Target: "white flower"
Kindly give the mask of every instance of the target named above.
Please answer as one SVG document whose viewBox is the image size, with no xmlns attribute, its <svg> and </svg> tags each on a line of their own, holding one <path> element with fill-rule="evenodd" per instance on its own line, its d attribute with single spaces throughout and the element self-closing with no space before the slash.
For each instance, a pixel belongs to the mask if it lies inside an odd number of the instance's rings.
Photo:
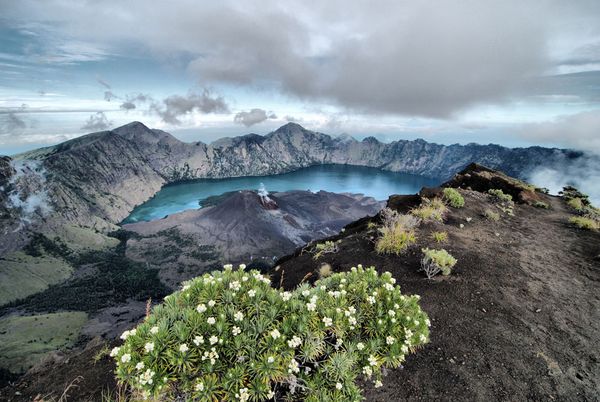
<svg viewBox="0 0 600 402">
<path fill-rule="evenodd" d="M 389 310 L 388 313 L 388 314 L 390 317 L 394 317 L 396 314 L 397 313 L 393 310 Z"/>
<path fill-rule="evenodd" d="M 425 335 L 423 334 L 420 335 L 420 340 L 422 343 L 426 342 L 427 339 Z"/>
<path fill-rule="evenodd" d="M 336 389 L 340 390 L 344 387 L 343 386 L 341 383 L 337 382 L 335 386 L 336 388 Z"/>
<path fill-rule="evenodd" d="M 256 295 L 256 291 L 253 289 L 252 289 L 247 292 L 249 297 L 254 297 Z"/>
<path fill-rule="evenodd" d="M 316 309 L 316 304 L 314 302 L 310 302 L 306 304 L 307 309 L 310 311 L 315 311 Z"/>
<path fill-rule="evenodd" d="M 301 345 L 302 341 L 298 336 L 293 336 L 292 339 L 287 342 L 289 347 L 292 348 L 296 348 Z"/>
<path fill-rule="evenodd" d="M 214 300 L 210 300 L 208 303 L 209 308 L 210 307 L 214 307 L 216 303 Z"/>
<path fill-rule="evenodd" d="M 271 390 L 267 395 L 267 397 L 269 400 L 274 398 L 275 394 L 273 390 Z"/>
<path fill-rule="evenodd" d="M 285 291 L 284 292 L 280 294 L 283 300 L 286 301 L 290 300 L 290 299 L 292 296 L 291 292 Z"/>
<path fill-rule="evenodd" d="M 322 321 L 326 327 L 332 326 L 333 322 L 334 321 L 330 318 L 328 317 L 324 317 L 323 316 Z"/>
<path fill-rule="evenodd" d="M 241 286 L 240 282 L 238 281 L 234 281 L 229 284 L 229 288 L 237 292 L 238 291 L 240 290 Z"/>
<path fill-rule="evenodd" d="M 459 226 L 461 229 L 464 228 L 464 224 L 461 223 Z"/>
<path fill-rule="evenodd" d="M 325 291 L 327 289 L 325 285 L 321 285 L 320 288 L 321 290 Z"/>
<path fill-rule="evenodd" d="M 224 270 L 231 270 L 233 267 L 233 265 L 231 264 L 226 264 L 223 266 Z"/>
<path fill-rule="evenodd" d="M 425 321 L 426 324 L 429 328 L 431 325 L 431 323 L 429 319 L 427 318 Z"/>
<path fill-rule="evenodd" d="M 372 374 L 372 368 L 369 366 L 364 366 L 362 369 L 362 373 L 368 377 L 370 377 Z"/>
<path fill-rule="evenodd" d="M 290 374 L 293 373 L 298 373 L 300 370 L 298 362 L 294 359 L 292 359 L 288 366 L 288 371 Z"/>
<path fill-rule="evenodd" d="M 376 300 L 375 297 L 371 296 L 370 295 L 367 299 L 370 305 L 371 303 L 371 305 L 375 304 Z"/>
<path fill-rule="evenodd" d="M 245 270 L 246 268 L 246 264 L 240 264 L 239 267 L 241 270 Z"/>
<path fill-rule="evenodd" d="M 235 326 L 232 328 L 232 332 L 233 336 L 236 336 L 240 334 L 241 333 L 241 329 L 239 327 Z"/>
<path fill-rule="evenodd" d="M 395 284 L 396 283 L 396 279 L 392 277 L 391 279 L 390 277 L 390 282 L 391 284 Z"/>
<path fill-rule="evenodd" d="M 274 362 L 275 360 L 273 356 L 269 356 L 267 360 L 268 363 L 270 364 Z"/>
<path fill-rule="evenodd" d="M 138 370 L 142 370 L 144 367 L 144 363 L 142 362 L 138 362 L 135 367 Z"/>
<path fill-rule="evenodd" d="M 380 380 L 376 380 L 378 381 L 375 381 L 374 386 L 375 388 L 379 388 L 382 387 L 383 384 L 382 383 Z"/>
<path fill-rule="evenodd" d="M 244 317 L 243 313 L 241 311 L 237 311 L 234 315 L 234 320 L 240 322 L 238 321 L 242 321 Z"/>
<path fill-rule="evenodd" d="M 401 347 L 402 354 L 403 353 L 405 354 L 408 353 L 408 346 L 403 344 Z"/>
<path fill-rule="evenodd" d="M 248 393 L 248 388 L 240 388 L 239 393 L 235 396 L 239 398 L 240 402 L 246 402 L 249 400 L 250 396 L 249 391 Z"/>
<path fill-rule="evenodd" d="M 214 325 L 216 322 L 216 321 L 215 317 L 208 317 L 207 319 L 207 323 L 210 325 Z"/>
<path fill-rule="evenodd" d="M 213 345 L 217 343 L 218 343 L 219 340 L 217 336 L 213 335 L 209 338 L 209 341 L 212 346 Z"/>
<path fill-rule="evenodd" d="M 242 278 L 243 283 L 244 282 L 247 282 L 249 279 L 250 278 L 246 275 L 245 274 Z"/>
<path fill-rule="evenodd" d="M 204 304 L 199 304 L 196 308 L 196 309 L 198 313 L 202 313 L 206 311 L 207 309 L 206 305 Z"/>
<path fill-rule="evenodd" d="M 204 391 L 204 384 L 201 382 L 200 382 L 195 385 L 195 390 L 198 391 Z"/>
<path fill-rule="evenodd" d="M 281 335 L 277 328 L 273 330 L 270 333 L 270 334 L 273 339 L 277 339 L 281 337 Z"/>
<path fill-rule="evenodd" d="M 120 337 L 120 339 L 124 340 L 128 338 L 130 336 L 135 335 L 136 331 L 135 327 L 134 329 L 130 330 L 128 330 L 124 331 Z"/>
<path fill-rule="evenodd" d="M 387 282 L 384 286 L 386 290 L 391 291 L 395 290 L 394 289 L 394 286 L 392 284 L 388 283 Z"/>
<path fill-rule="evenodd" d="M 369 364 L 372 366 L 376 366 L 377 364 L 377 359 L 372 355 L 370 355 L 368 359 Z"/>
<path fill-rule="evenodd" d="M 302 296 L 307 297 L 310 295 L 310 291 L 308 290 L 303 290 L 302 292 Z"/>
<path fill-rule="evenodd" d="M 154 326 L 150 329 L 150 333 L 153 334 L 154 334 L 158 333 L 159 329 L 159 327 L 158 326 Z"/>
<path fill-rule="evenodd" d="M 193 338 L 193 343 L 197 346 L 204 343 L 204 340 L 202 336 L 195 336 L 194 340 Z"/>
<path fill-rule="evenodd" d="M 115 347 L 111 350 L 110 355 L 110 357 L 114 357 L 118 355 L 120 349 L 119 347 Z"/>
<path fill-rule="evenodd" d="M 360 351 L 364 349 L 365 347 L 365 346 L 362 342 L 358 342 L 360 343 L 356 343 L 358 344 L 356 345 L 358 350 Z"/>
<path fill-rule="evenodd" d="M 348 319 L 348 321 L 350 325 L 355 326 L 357 323 L 357 319 L 355 317 L 351 316 Z"/>
<path fill-rule="evenodd" d="M 179 346 L 179 351 L 183 353 L 187 352 L 189 349 L 187 345 L 187 344 L 184 343 Z"/>
<path fill-rule="evenodd" d="M 147 353 L 154 351 L 154 343 L 152 342 L 147 342 L 144 347 Z"/>
<path fill-rule="evenodd" d="M 395 338 L 391 336 L 387 336 L 389 337 L 386 337 L 386 343 L 389 345 L 393 345 L 395 341 Z"/>
<path fill-rule="evenodd" d="M 121 356 L 121 362 L 123 363 L 127 363 L 131 361 L 131 355 L 127 353 Z"/>
</svg>

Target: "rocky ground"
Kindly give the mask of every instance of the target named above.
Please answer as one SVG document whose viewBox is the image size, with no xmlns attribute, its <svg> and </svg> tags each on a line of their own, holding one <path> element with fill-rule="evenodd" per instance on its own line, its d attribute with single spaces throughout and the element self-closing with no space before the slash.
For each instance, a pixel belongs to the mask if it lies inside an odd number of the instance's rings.
<svg viewBox="0 0 600 402">
<path fill-rule="evenodd" d="M 600 296 L 597 290 L 600 280 L 600 233 L 578 229 L 567 223 L 573 213 L 563 199 L 515 187 L 515 182 L 507 182 L 503 176 L 482 171 L 464 176 L 452 184 L 479 189 L 461 191 L 465 199 L 465 208 L 449 210 L 444 223 L 423 223 L 417 229 L 417 243 L 401 255 L 379 255 L 373 251 L 379 217 L 361 219 L 347 226 L 343 232 L 330 239 L 338 242 L 338 251 L 315 260 L 310 247 L 299 248 L 291 255 L 280 260 L 272 273 L 273 281 L 291 289 L 307 276 L 309 281 L 316 279 L 320 265 L 327 262 L 335 271 L 346 270 L 359 263 L 392 273 L 405 293 L 421 295 L 421 305 L 432 320 L 431 342 L 408 358 L 403 368 L 388 372 L 382 388 L 376 389 L 364 383 L 366 399 L 370 401 L 435 400 L 533 400 L 592 401 L 600 399 Z M 3 399 L 13 401 L 32 400 L 38 395 L 53 395 L 58 398 L 72 381 L 77 382 L 67 393 L 70 400 L 98 400 L 102 390 L 117 391 L 112 375 L 114 367 L 108 356 L 94 358 L 105 346 L 101 340 L 96 340 L 84 348 L 49 359 L 0 392 Z M 459 260 L 451 276 L 440 276 L 428 281 L 419 270 L 422 247 L 444 247 Z M 501 188 L 515 195 L 514 217 L 502 211 L 486 192 L 488 188 Z M 391 196 L 389 206 L 404 213 L 421 202 L 421 196 Z M 447 231 L 449 240 L 440 246 L 431 239 L 432 231 Z M 494 221 L 482 216 L 488 208 L 499 212 L 500 220 Z M 536 201 L 547 202 L 549 209 L 537 208 L 526 203 Z M 423 195 L 434 196 L 438 189 L 422 190 Z"/>
</svg>

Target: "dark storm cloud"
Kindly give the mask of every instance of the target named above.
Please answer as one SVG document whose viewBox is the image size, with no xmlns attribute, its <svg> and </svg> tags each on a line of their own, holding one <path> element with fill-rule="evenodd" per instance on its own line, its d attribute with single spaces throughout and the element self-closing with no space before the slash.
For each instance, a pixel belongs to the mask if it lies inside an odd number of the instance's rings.
<svg viewBox="0 0 600 402">
<path fill-rule="evenodd" d="M 85 123 L 81 128 L 81 130 L 94 131 L 100 131 L 108 129 L 112 124 L 112 122 L 108 120 L 107 116 L 102 112 L 97 112 L 94 114 L 90 115 L 88 119 Z"/>
<path fill-rule="evenodd" d="M 173 95 L 166 98 L 159 102 L 153 102 L 150 107 L 150 111 L 156 113 L 164 122 L 177 125 L 181 124 L 180 117 L 187 115 L 195 111 L 203 113 L 229 113 L 229 108 L 223 97 L 211 94 L 207 89 L 200 93 L 195 92 L 191 92 L 184 96 L 178 95 Z"/>
<path fill-rule="evenodd" d="M 226 1 L 217 3 L 180 1 L 153 4 L 150 8 L 143 0 L 132 0 L 125 5 L 119 0 L 86 3 L 86 7 L 74 7 L 72 3 L 56 0 L 23 0 L 3 9 L 6 19 L 25 20 L 48 24 L 65 36 L 96 44 L 108 54 L 124 52 L 122 43 L 137 43 L 157 56 L 184 55 L 189 62 L 188 69 L 203 86 L 221 83 L 247 86 L 257 90 L 274 89 L 307 101 L 333 103 L 351 111 L 446 118 L 473 106 L 503 102 L 527 95 L 520 90 L 531 78 L 546 75 L 562 63 L 586 63 L 597 59 L 592 38 L 600 36 L 600 27 L 597 23 L 600 7 L 599 1 L 565 2 L 550 0 L 536 2 L 468 0 L 432 1 L 404 1 L 398 0 L 301 2 L 254 1 L 240 2 Z M 189 103 L 174 98 L 172 107 L 166 103 L 156 108 L 167 121 L 178 121 L 177 116 L 190 110 Z"/>
<path fill-rule="evenodd" d="M 241 124 L 247 127 L 260 123 L 268 119 L 277 119 L 277 115 L 272 112 L 268 112 L 262 109 L 254 108 L 247 112 L 243 111 L 238 113 L 234 116 L 234 122 Z"/>
</svg>

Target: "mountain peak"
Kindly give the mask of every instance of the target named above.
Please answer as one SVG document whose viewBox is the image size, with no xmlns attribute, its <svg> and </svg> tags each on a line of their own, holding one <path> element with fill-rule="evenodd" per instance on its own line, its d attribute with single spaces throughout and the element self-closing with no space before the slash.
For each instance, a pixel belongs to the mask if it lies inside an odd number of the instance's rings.
<svg viewBox="0 0 600 402">
<path fill-rule="evenodd" d="M 308 130 L 304 128 L 304 127 L 297 123 L 291 122 L 288 123 L 278 128 L 275 132 L 280 133 L 290 133 L 300 131 L 308 131 Z"/>
</svg>

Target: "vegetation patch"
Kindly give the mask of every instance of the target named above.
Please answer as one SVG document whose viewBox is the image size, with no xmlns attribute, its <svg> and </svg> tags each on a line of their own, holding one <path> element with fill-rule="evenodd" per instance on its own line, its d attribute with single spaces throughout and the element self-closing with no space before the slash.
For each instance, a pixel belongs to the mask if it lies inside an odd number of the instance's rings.
<svg viewBox="0 0 600 402">
<path fill-rule="evenodd" d="M 449 275 L 457 262 L 456 258 L 455 258 L 444 249 L 437 250 L 433 249 L 426 248 L 422 249 L 423 255 L 421 262 L 421 268 L 425 273 L 428 279 L 432 278 L 440 272 L 444 275 Z"/>
<path fill-rule="evenodd" d="M 569 222 L 579 228 L 587 230 L 599 230 L 600 228 L 600 222 L 597 221 L 593 219 L 586 217 L 578 216 L 574 216 L 569 219 Z"/>
<path fill-rule="evenodd" d="M 446 232 L 439 232 L 435 231 L 437 232 L 433 232 L 431 236 L 433 240 L 437 242 L 438 243 L 442 243 L 447 241 L 448 239 L 448 233 Z"/>
<path fill-rule="evenodd" d="M 73 271 L 72 266 L 62 258 L 49 255 L 42 249 L 36 257 L 21 251 L 12 253 L 0 258 L 0 305 L 2 305 L 44 290 L 50 286 L 64 281 L 70 277 Z"/>
<path fill-rule="evenodd" d="M 38 362 L 48 353 L 55 350 L 62 350 L 73 345 L 79 335 L 80 330 L 87 320 L 87 314 L 80 312 L 61 312 L 61 313 L 37 315 L 33 316 L 9 317 L 0 319 L 0 367 L 15 373 L 22 373 Z"/>
<path fill-rule="evenodd" d="M 380 254 L 400 254 L 410 246 L 416 242 L 416 236 L 413 228 L 418 225 L 418 220 L 413 216 L 400 214 L 388 207 L 381 211 L 382 225 L 379 229 L 380 235 L 376 243 L 375 248 L 376 252 Z"/>
<path fill-rule="evenodd" d="M 414 216 L 424 221 L 434 221 L 443 222 L 446 212 L 447 214 L 448 209 L 444 202 L 438 198 L 430 199 L 424 198 L 422 204 L 417 208 L 413 209 L 410 213 Z"/>
<path fill-rule="evenodd" d="M 498 189 L 490 189 L 489 191 L 488 189 L 488 194 L 498 201 L 503 202 L 512 202 L 512 196 L 509 194 L 505 194 L 502 190 Z"/>
<path fill-rule="evenodd" d="M 545 209 L 549 209 L 550 208 L 549 204 L 546 203 L 541 201 L 535 201 L 532 205 L 537 208 Z"/>
<path fill-rule="evenodd" d="M 582 198 L 576 197 L 575 198 L 571 198 L 567 200 L 567 205 L 579 213 L 581 213 L 585 211 L 585 209 Z"/>
<path fill-rule="evenodd" d="M 464 198 L 457 189 L 451 188 L 444 188 L 443 193 L 443 198 L 451 207 L 456 208 L 462 208 L 465 204 Z"/>
<path fill-rule="evenodd" d="M 323 256 L 324 254 L 335 253 L 338 251 L 338 243 L 333 241 L 324 241 L 326 242 L 316 244 L 314 250 L 314 254 L 313 258 L 316 260 Z"/>
<path fill-rule="evenodd" d="M 483 214 L 485 218 L 492 221 L 497 222 L 500 220 L 500 214 L 497 212 L 495 212 L 490 209 L 486 209 Z"/>
<path fill-rule="evenodd" d="M 280 400 L 295 401 L 357 401 L 362 399 L 361 391 L 356 382 L 360 375 L 381 387 L 384 369 L 400 366 L 407 356 L 429 340 L 429 318 L 418 306 L 419 296 L 403 296 L 390 273 L 379 275 L 374 269 L 352 268 L 350 272 L 338 273 L 317 281 L 313 287 L 305 283 L 291 292 L 277 290 L 271 287 L 270 280 L 257 271 L 234 270 L 228 265 L 224 271 L 211 273 L 187 282 L 182 290 L 167 297 L 162 305 L 157 306 L 141 325 L 123 334 L 124 344 L 111 352 L 117 363 L 117 378 L 145 397 L 154 397 L 161 400 L 242 401 Z"/>
</svg>

